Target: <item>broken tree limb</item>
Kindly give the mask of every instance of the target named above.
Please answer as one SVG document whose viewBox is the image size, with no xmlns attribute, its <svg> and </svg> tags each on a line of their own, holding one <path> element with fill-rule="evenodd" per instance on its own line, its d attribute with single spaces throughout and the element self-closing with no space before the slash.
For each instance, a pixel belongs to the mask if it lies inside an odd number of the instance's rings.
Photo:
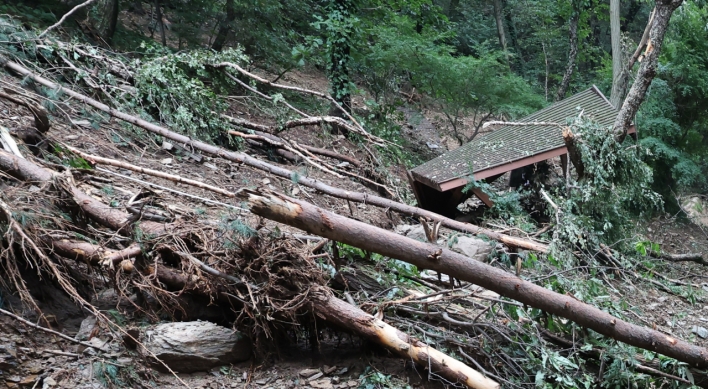
<svg viewBox="0 0 708 389">
<path fill-rule="evenodd" d="M 134 244 L 122 250 L 116 251 L 86 242 L 66 239 L 51 240 L 48 245 L 54 252 L 64 257 L 94 265 L 115 266 L 124 260 L 134 258 L 142 254 L 141 248 L 138 244 Z"/>
<path fill-rule="evenodd" d="M 400 356 L 411 360 L 428 369 L 430 374 L 443 377 L 451 384 L 461 383 L 470 388 L 483 389 L 495 389 L 500 388 L 499 384 L 459 361 L 411 337 L 379 319 L 344 301 L 338 299 L 326 293 L 315 293 L 315 299 L 312 304 L 316 315 L 329 323 L 354 332 L 363 337 L 381 345 Z"/>
<path fill-rule="evenodd" d="M 66 185 L 66 189 L 73 197 L 75 202 L 88 217 L 100 224 L 118 231 L 124 230 L 126 233 L 130 227 L 131 215 L 118 209 L 113 208 L 86 194 L 86 193 L 74 186 Z M 39 166 L 31 162 L 13 155 L 7 152 L 0 150 L 0 170 L 1 170 L 15 177 L 26 181 L 41 182 L 49 182 L 61 176 L 57 173 Z M 140 223 L 140 227 L 145 233 L 157 235 L 172 231 L 175 225 L 159 223 L 150 221 L 144 221 Z"/>
<path fill-rule="evenodd" d="M 493 291 L 503 296 L 573 321 L 579 325 L 633 346 L 660 353 L 699 368 L 708 367 L 708 349 L 696 346 L 654 330 L 626 322 L 590 305 L 584 303 L 569 295 L 562 295 L 522 279 L 499 269 L 435 245 L 418 241 L 338 215 L 305 202 L 267 191 L 242 190 L 238 196 L 247 200 L 253 213 L 327 238 L 413 264 L 422 269 L 429 269 L 450 275 Z"/>
<path fill-rule="evenodd" d="M 0 313 L 19 321 L 24 324 L 36 329 L 46 332 L 64 339 L 74 343 L 82 345 L 89 348 L 93 348 L 99 350 L 103 352 L 110 352 L 110 349 L 106 348 L 102 348 L 90 343 L 78 340 L 66 335 L 48 328 L 37 325 L 21 317 L 3 309 L 0 309 Z"/>
<path fill-rule="evenodd" d="M 651 250 L 650 256 L 672 262 L 694 262 L 708 267 L 708 263 L 705 259 L 701 253 L 672 254 L 663 252 L 657 253 Z"/>
<path fill-rule="evenodd" d="M 0 61 L 6 68 L 23 76 L 29 77 L 36 82 L 51 89 L 61 91 L 67 95 L 114 117 L 181 144 L 188 145 L 193 148 L 234 162 L 245 164 L 283 178 L 290 179 L 294 176 L 294 172 L 290 170 L 276 166 L 252 157 L 244 153 L 234 152 L 196 140 L 112 108 L 96 100 L 59 85 L 36 74 L 21 65 L 0 56 Z M 358 192 L 354 192 L 331 186 L 319 181 L 301 175 L 298 180 L 299 184 L 315 189 L 331 196 L 355 202 L 368 204 L 402 213 L 410 216 L 421 217 L 437 222 L 441 222 L 443 226 L 458 231 L 475 235 L 484 235 L 491 239 L 501 242 L 508 246 L 539 252 L 548 252 L 548 245 L 499 233 L 481 227 L 447 218 L 436 213 L 381 197 Z"/>
<path fill-rule="evenodd" d="M 622 143 L 633 120 L 641 104 L 644 100 L 647 91 L 657 73 L 660 52 L 666 31 L 672 14 L 683 2 L 683 0 L 655 0 L 654 16 L 650 21 L 651 24 L 645 57 L 641 64 L 631 88 L 621 107 L 617 117 L 613 126 L 613 135 L 618 143 Z"/>
<path fill-rule="evenodd" d="M 126 162 L 102 157 L 86 153 L 80 150 L 65 144 L 62 144 L 62 146 L 85 159 L 96 164 L 100 164 L 118 167 L 129 170 L 134 171 L 156 177 L 162 178 L 173 182 L 180 183 L 212 191 L 228 197 L 233 197 L 235 196 L 233 192 L 211 185 L 198 181 L 186 178 L 176 175 L 156 170 L 141 167 Z"/>
<path fill-rule="evenodd" d="M 653 9 L 649 17 L 648 21 L 641 39 L 634 53 L 630 59 L 626 69 L 631 70 L 635 63 L 641 56 L 644 48 L 647 44 L 649 37 L 649 35 L 654 17 L 656 9 Z"/>
</svg>

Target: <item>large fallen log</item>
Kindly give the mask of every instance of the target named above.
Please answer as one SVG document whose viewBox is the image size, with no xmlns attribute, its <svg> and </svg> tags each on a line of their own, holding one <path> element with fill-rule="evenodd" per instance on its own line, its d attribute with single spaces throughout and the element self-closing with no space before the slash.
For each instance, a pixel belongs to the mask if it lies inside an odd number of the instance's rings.
<svg viewBox="0 0 708 389">
<path fill-rule="evenodd" d="M 316 315 L 329 323 L 351 331 L 386 348 L 404 358 L 409 359 L 428 369 L 430 374 L 443 377 L 452 384 L 462 383 L 471 388 L 487 389 L 500 388 L 499 384 L 459 361 L 425 344 L 352 305 L 322 292 L 317 294 L 313 303 L 313 309 Z"/>
<path fill-rule="evenodd" d="M 254 191 L 244 189 L 238 195 L 247 201 L 253 213 L 327 238 L 413 264 L 422 269 L 431 269 L 482 286 L 503 296 L 567 319 L 601 334 L 640 348 L 660 353 L 699 368 L 708 367 L 708 349 L 696 346 L 654 330 L 626 322 L 569 295 L 562 295 L 522 279 L 502 270 L 435 245 L 414 240 L 325 210 L 303 201 L 267 191 Z"/>
<path fill-rule="evenodd" d="M 57 84 L 34 73 L 28 69 L 0 55 L 0 62 L 4 67 L 51 89 L 60 91 L 86 104 L 117 118 L 174 141 L 204 152 L 235 162 L 242 163 L 290 180 L 294 175 L 293 171 L 270 164 L 239 152 L 231 152 L 219 147 L 195 140 L 144 120 L 112 108 L 105 104 Z M 381 197 L 359 192 L 354 192 L 331 186 L 317 180 L 306 177 L 300 175 L 298 183 L 315 189 L 330 196 L 360 203 L 368 204 L 402 213 L 407 215 L 424 218 L 440 223 L 445 227 L 462 232 L 477 235 L 484 235 L 492 239 L 503 243 L 508 246 L 539 252 L 548 252 L 548 246 L 544 244 L 503 234 L 467 223 L 460 222 L 423 209 L 411 206 Z"/>
</svg>

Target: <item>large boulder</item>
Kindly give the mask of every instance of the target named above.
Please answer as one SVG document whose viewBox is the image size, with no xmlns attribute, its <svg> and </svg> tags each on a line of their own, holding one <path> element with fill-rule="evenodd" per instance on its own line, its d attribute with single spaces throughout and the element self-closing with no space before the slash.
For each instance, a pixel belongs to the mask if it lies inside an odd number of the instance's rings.
<svg viewBox="0 0 708 389">
<path fill-rule="evenodd" d="M 178 372 L 189 373 L 199 371 L 206 371 L 214 367 L 242 361 L 249 359 L 252 351 L 252 345 L 249 339 L 240 333 L 210 322 L 200 321 L 188 322 L 165 323 L 153 327 L 144 332 L 141 341 L 154 355 L 173 370 Z M 163 371 L 164 366 L 150 357 L 153 357 L 146 353 L 146 357 L 153 361 L 153 367 Z"/>
</svg>

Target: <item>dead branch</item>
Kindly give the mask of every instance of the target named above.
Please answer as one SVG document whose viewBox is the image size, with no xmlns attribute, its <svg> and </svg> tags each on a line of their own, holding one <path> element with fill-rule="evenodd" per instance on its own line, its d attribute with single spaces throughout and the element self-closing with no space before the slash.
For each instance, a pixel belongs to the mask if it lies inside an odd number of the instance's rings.
<svg viewBox="0 0 708 389">
<path fill-rule="evenodd" d="M 429 369 L 429 374 L 439 375 L 454 384 L 461 383 L 471 388 L 487 389 L 500 388 L 499 384 L 459 361 L 402 332 L 379 319 L 344 301 L 335 298 L 329 294 L 318 290 L 313 305 L 316 315 L 330 323 L 354 332 L 363 337 L 381 345 L 403 358 L 410 359 L 422 366 Z"/>
<path fill-rule="evenodd" d="M 636 61 L 642 56 L 642 52 L 647 43 L 649 39 L 649 35 L 654 17 L 655 16 L 656 8 L 654 8 L 650 14 L 648 21 L 641 39 L 634 53 L 630 59 L 627 65 L 627 69 L 632 69 Z"/>
<path fill-rule="evenodd" d="M 113 268 L 124 260 L 134 258 L 142 254 L 140 245 L 134 244 L 124 249 L 116 251 L 86 242 L 66 239 L 52 240 L 47 244 L 55 253 L 67 258 L 93 265 L 101 265 Z"/>
<path fill-rule="evenodd" d="M 39 39 L 43 38 L 47 33 L 61 25 L 68 17 L 78 10 L 93 3 L 96 0 L 89 0 L 77 5 L 68 12 L 61 17 L 59 21 L 49 27 L 37 36 L 38 40 Z"/>
<path fill-rule="evenodd" d="M 661 259 L 672 262 L 694 262 L 708 267 L 708 261 L 706 261 L 701 253 L 672 254 L 663 252 L 661 253 L 657 253 L 651 250 L 650 254 L 652 257 Z"/>
<path fill-rule="evenodd" d="M 597 308 L 584 303 L 569 295 L 562 295 L 519 278 L 502 270 L 434 245 L 418 241 L 338 215 L 305 202 L 267 191 L 241 190 L 239 197 L 247 200 L 253 213 L 337 241 L 410 263 L 421 269 L 429 269 L 454 276 L 528 305 L 568 319 L 604 335 L 637 347 L 661 353 L 699 368 L 708 366 L 708 350 L 666 335 L 660 332 L 623 321 Z"/>
<path fill-rule="evenodd" d="M 53 330 L 48 328 L 43 327 L 35 324 L 23 318 L 3 309 L 0 309 L 0 313 L 12 318 L 23 323 L 24 324 L 36 329 L 55 335 L 63 339 L 67 340 L 71 342 L 85 346 L 85 347 L 97 349 L 104 352 L 110 352 L 110 350 L 103 348 L 101 348 L 93 344 L 75 339 L 69 336 Z"/>
<path fill-rule="evenodd" d="M 213 66 L 218 67 L 227 67 L 232 68 L 245 75 L 259 82 L 276 88 L 308 94 L 328 100 L 340 110 L 356 127 L 354 132 L 362 135 L 371 140 L 375 140 L 380 143 L 395 145 L 382 139 L 369 134 L 348 111 L 343 108 L 334 98 L 327 94 L 311 90 L 281 84 L 277 84 L 249 72 L 234 63 L 224 62 Z M 344 128 L 349 129 L 350 126 Z"/>
<path fill-rule="evenodd" d="M 289 170 L 262 161 L 243 153 L 228 151 L 222 148 L 198 141 L 112 108 L 98 101 L 59 85 L 32 72 L 28 69 L 6 58 L 0 57 L 0 62 L 7 68 L 23 76 L 29 77 L 38 83 L 55 90 L 60 90 L 67 95 L 110 115 L 176 142 L 231 161 L 247 165 L 290 180 L 294 173 Z M 364 203 L 391 210 L 415 217 L 422 217 L 437 222 L 441 222 L 443 226 L 455 230 L 476 235 L 485 235 L 491 239 L 499 241 L 509 246 L 540 252 L 548 252 L 547 245 L 502 234 L 481 227 L 447 218 L 438 214 L 381 197 L 358 192 L 353 192 L 328 185 L 320 181 L 306 177 L 300 177 L 298 183 L 313 188 L 331 196 L 360 203 Z"/>
<path fill-rule="evenodd" d="M 174 182 L 189 185 L 214 192 L 231 198 L 235 197 L 234 193 L 224 189 L 220 188 L 198 181 L 182 177 L 181 176 L 141 167 L 122 161 L 102 157 L 86 153 L 63 143 L 62 146 L 92 163 L 93 164 L 101 164 L 113 166 L 165 179 Z"/>
</svg>

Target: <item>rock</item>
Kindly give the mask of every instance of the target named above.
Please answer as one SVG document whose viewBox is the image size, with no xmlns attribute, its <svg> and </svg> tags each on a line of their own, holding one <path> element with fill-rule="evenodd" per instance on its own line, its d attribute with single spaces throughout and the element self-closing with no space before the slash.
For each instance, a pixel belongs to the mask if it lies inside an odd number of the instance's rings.
<svg viewBox="0 0 708 389">
<path fill-rule="evenodd" d="M 318 389 L 331 389 L 334 387 L 333 386 L 330 379 L 328 378 L 324 378 L 326 379 L 309 381 L 308 384 L 312 387 Z"/>
<path fill-rule="evenodd" d="M 478 238 L 463 236 L 457 236 L 454 240 L 451 246 L 451 250 L 480 261 L 485 261 L 491 252 L 493 247 L 490 243 Z"/>
<path fill-rule="evenodd" d="M 316 374 L 320 373 L 319 369 L 304 369 L 299 372 L 299 375 L 307 379 L 315 375 Z"/>
<path fill-rule="evenodd" d="M 424 229 L 425 228 L 421 225 L 416 225 L 418 226 L 413 226 L 406 234 L 407 237 L 413 239 L 425 242 L 427 242 L 427 238 Z"/>
<path fill-rule="evenodd" d="M 165 141 L 163 141 L 162 145 L 162 149 L 169 151 L 173 149 L 174 145 L 172 143 Z"/>
<path fill-rule="evenodd" d="M 434 150 L 439 148 L 440 146 L 434 143 L 430 142 L 426 142 L 426 145 L 429 149 Z"/>
<path fill-rule="evenodd" d="M 323 376 L 325 374 L 321 372 L 318 372 L 318 373 L 308 379 L 309 380 L 316 380 Z"/>
<path fill-rule="evenodd" d="M 703 339 L 708 338 L 708 329 L 705 328 L 700 326 L 693 326 L 691 331 Z"/>
<path fill-rule="evenodd" d="M 45 389 L 49 388 L 56 385 L 58 383 L 51 377 L 47 377 L 43 379 L 43 384 L 42 388 Z"/>
<path fill-rule="evenodd" d="M 261 379 L 254 381 L 254 382 L 259 385 L 263 385 L 267 384 L 268 380 L 266 379 Z"/>
<path fill-rule="evenodd" d="M 89 339 L 97 323 L 97 319 L 94 315 L 90 315 L 84 319 L 81 323 L 79 330 L 75 336 L 75 339 L 82 341 Z"/>
<path fill-rule="evenodd" d="M 171 164 L 173 160 L 172 158 L 166 158 L 159 161 L 163 164 Z"/>
<path fill-rule="evenodd" d="M 199 371 L 207 371 L 214 366 L 225 365 L 250 359 L 252 347 L 250 340 L 238 332 L 235 332 L 228 328 L 219 326 L 210 322 L 196 321 L 189 322 L 166 323 L 154 326 L 145 332 L 141 340 L 144 345 L 162 361 L 172 369 L 178 372 L 188 373 Z M 152 365 L 158 369 L 165 369 L 161 364 L 153 360 Z"/>
</svg>

